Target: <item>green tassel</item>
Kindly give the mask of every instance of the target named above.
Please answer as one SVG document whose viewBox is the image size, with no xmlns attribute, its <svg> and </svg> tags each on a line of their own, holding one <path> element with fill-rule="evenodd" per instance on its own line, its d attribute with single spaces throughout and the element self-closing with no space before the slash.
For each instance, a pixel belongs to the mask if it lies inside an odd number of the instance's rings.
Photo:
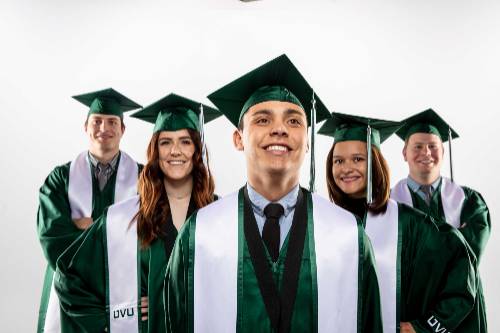
<svg viewBox="0 0 500 333">
<path fill-rule="evenodd" d="M 316 104 L 315 95 L 313 91 L 312 98 L 312 102 L 311 100 L 312 105 L 311 116 L 311 153 L 310 170 L 310 174 L 309 191 L 311 192 L 315 192 L 315 134 L 316 112 Z"/>
<path fill-rule="evenodd" d="M 367 130 L 367 192 L 366 196 L 367 204 L 371 205 L 373 201 L 372 194 L 372 161 L 371 138 L 372 130 L 370 125 L 368 125 Z"/>
</svg>

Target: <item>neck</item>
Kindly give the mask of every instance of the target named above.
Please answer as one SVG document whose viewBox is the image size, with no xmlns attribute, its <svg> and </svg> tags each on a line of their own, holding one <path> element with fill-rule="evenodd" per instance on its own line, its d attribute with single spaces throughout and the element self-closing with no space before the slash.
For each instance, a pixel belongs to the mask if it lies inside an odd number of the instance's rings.
<svg viewBox="0 0 500 333">
<path fill-rule="evenodd" d="M 438 178 L 439 180 L 440 175 L 439 173 L 437 174 L 430 173 L 428 174 L 424 174 L 414 175 L 410 173 L 410 177 L 419 184 L 422 185 L 430 185 L 434 183 Z"/>
<path fill-rule="evenodd" d="M 186 199 L 191 197 L 192 190 L 193 186 L 193 181 L 192 176 L 187 177 L 187 178 L 179 180 L 175 180 L 164 178 L 164 186 L 169 200 L 174 199 L 181 200 Z"/>
<path fill-rule="evenodd" d="M 248 173 L 248 182 L 255 190 L 257 192 L 265 198 L 270 201 L 278 201 L 290 192 L 298 183 L 298 175 L 287 176 L 271 175 L 264 177 L 260 177 L 257 175 L 252 176 Z"/>
<path fill-rule="evenodd" d="M 119 151 L 119 148 L 112 150 L 106 151 L 92 147 L 89 150 L 90 154 L 101 163 L 104 164 L 108 164 L 116 155 Z"/>
</svg>

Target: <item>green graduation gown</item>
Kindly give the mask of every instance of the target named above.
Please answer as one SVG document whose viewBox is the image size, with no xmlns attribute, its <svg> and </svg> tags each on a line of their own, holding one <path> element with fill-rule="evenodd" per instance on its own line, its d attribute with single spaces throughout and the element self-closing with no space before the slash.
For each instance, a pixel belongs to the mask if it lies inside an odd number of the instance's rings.
<svg viewBox="0 0 500 333">
<path fill-rule="evenodd" d="M 73 161 L 57 167 L 49 174 L 39 192 L 39 207 L 37 217 L 37 226 L 39 238 L 44 255 L 48 263 L 45 274 L 39 313 L 37 332 L 59 332 L 59 307 L 53 285 L 53 277 L 57 259 L 71 243 L 83 232 L 75 226 L 72 219 L 87 216 L 95 220 L 101 215 L 104 209 L 115 201 L 115 191 L 117 183 L 117 175 L 120 169 L 121 188 L 120 197 L 126 197 L 136 190 L 135 182 L 142 166 L 135 162 L 125 153 L 121 152 L 115 171 L 101 192 L 97 180 L 90 174 L 91 167 L 87 157 L 88 152 L 84 151 Z M 88 184 L 87 188 L 92 192 L 89 196 L 89 200 L 86 215 L 81 212 L 82 208 L 78 204 L 79 198 L 70 199 L 70 179 L 72 179 L 72 190 L 78 193 L 78 185 L 83 182 Z M 125 173 L 135 169 L 134 182 L 129 179 L 124 179 Z M 88 168 L 88 173 L 85 168 L 82 173 L 78 171 L 78 167 Z M 123 158 L 126 162 L 120 167 L 120 162 Z"/>
<path fill-rule="evenodd" d="M 384 332 L 399 332 L 399 322 L 410 322 L 417 332 L 453 332 L 473 308 L 476 289 L 476 273 L 473 258 L 470 254 L 469 249 L 461 235 L 449 225 L 436 225 L 430 216 L 408 206 L 389 199 L 385 213 L 378 214 L 366 213 L 363 220 L 366 232 L 373 246 L 381 297 Z"/>
<path fill-rule="evenodd" d="M 439 224 L 445 224 L 447 223 L 457 229 L 463 236 L 472 250 L 477 259 L 476 264 L 479 264 L 480 259 L 485 247 L 491 231 L 491 222 L 488 208 L 480 193 L 464 186 L 460 186 L 450 181 L 448 178 L 443 177 L 437 189 L 433 194 L 429 205 L 417 194 L 410 189 L 407 184 L 406 179 L 401 180 L 392 190 L 391 197 L 398 201 L 405 203 L 422 211 L 434 217 Z M 473 309 L 458 328 L 454 330 L 455 333 L 459 332 L 470 333 L 468 332 L 480 333 L 487 332 L 487 325 L 485 303 L 480 279 L 478 278 L 475 304 Z"/>
<path fill-rule="evenodd" d="M 181 230 L 172 253 L 165 278 L 165 291 L 167 332 L 275 332 L 269 315 L 249 249 L 248 235 L 245 214 L 244 188 L 200 210 L 187 221 Z M 324 199 L 301 188 L 306 208 L 302 222 L 306 225 L 302 252 L 298 254 L 298 271 L 295 300 L 291 304 L 289 332 L 382 332 L 378 288 L 371 247 L 365 233 L 353 215 Z M 278 259 L 274 264 L 266 251 L 265 260 L 274 284 L 279 292 L 285 288 L 286 260 L 298 211 L 296 206 L 292 228 L 281 249 Z M 258 235 L 258 242 L 263 242 Z M 285 298 L 289 295 L 280 295 Z"/>
<path fill-rule="evenodd" d="M 164 235 L 153 241 L 149 247 L 142 249 L 136 236 L 131 238 L 121 233 L 136 232 L 134 217 L 138 210 L 138 195 L 125 201 L 111 206 L 105 210 L 104 214 L 70 246 L 58 260 L 55 286 L 59 296 L 63 312 L 62 325 L 62 332 L 104 332 L 129 332 L 133 331 L 148 332 L 165 332 L 163 294 L 163 287 L 166 265 L 177 235 L 177 231 L 170 215 L 165 224 Z M 128 307 L 123 307 L 121 302 L 113 301 L 113 292 L 121 293 L 125 290 L 135 294 Z M 140 312 L 140 299 L 143 295 L 148 297 L 148 320 L 142 322 Z M 117 229 L 110 227 L 108 219 L 112 211 L 119 216 L 121 228 Z M 114 261 L 136 262 L 136 267 L 125 266 L 113 268 Z M 188 216 L 192 214 L 196 208 L 192 197 L 188 211 Z M 114 245 L 110 245 L 111 232 L 117 233 L 114 238 L 118 240 Z M 135 247 L 127 247 L 126 242 L 135 242 Z M 128 314 L 131 318 L 131 322 L 123 324 Z M 112 269 L 118 278 L 114 279 Z M 134 284 L 134 274 L 138 277 Z M 133 229 L 128 225 L 132 221 Z M 129 257 L 134 254 L 135 260 Z"/>
</svg>

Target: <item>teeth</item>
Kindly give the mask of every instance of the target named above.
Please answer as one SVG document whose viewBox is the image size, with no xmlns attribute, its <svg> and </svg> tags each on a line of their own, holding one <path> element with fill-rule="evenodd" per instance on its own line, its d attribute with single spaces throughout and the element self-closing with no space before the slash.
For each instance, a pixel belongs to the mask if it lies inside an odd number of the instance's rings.
<svg viewBox="0 0 500 333">
<path fill-rule="evenodd" d="M 268 146 L 267 149 L 269 151 L 285 151 L 285 153 L 288 149 L 287 147 L 279 145 L 270 145 L 272 146 Z"/>
<path fill-rule="evenodd" d="M 174 165 L 180 165 L 185 163 L 184 161 L 174 160 L 173 161 L 169 161 L 168 163 Z"/>
</svg>

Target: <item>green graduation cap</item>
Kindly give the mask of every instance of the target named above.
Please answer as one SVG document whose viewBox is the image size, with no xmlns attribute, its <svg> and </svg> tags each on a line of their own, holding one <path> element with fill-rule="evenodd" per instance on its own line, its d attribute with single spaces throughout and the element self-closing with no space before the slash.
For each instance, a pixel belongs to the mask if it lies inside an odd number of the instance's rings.
<svg viewBox="0 0 500 333">
<path fill-rule="evenodd" d="M 242 117 L 252 106 L 265 101 L 278 101 L 289 102 L 298 105 L 305 111 L 308 123 L 311 128 L 310 190 L 314 191 L 315 170 L 314 159 L 315 124 L 329 117 L 329 112 L 324 104 L 315 94 L 313 89 L 286 55 L 283 54 L 233 81 L 207 96 L 212 102 L 230 121 L 237 128 Z"/>
<path fill-rule="evenodd" d="M 137 112 L 130 116 L 136 118 L 155 124 L 153 132 L 164 131 L 176 131 L 182 129 L 191 129 L 202 132 L 202 126 L 200 126 L 200 119 L 203 118 L 203 123 L 207 123 L 219 117 L 222 114 L 216 109 L 203 104 L 172 93 Z"/>
<path fill-rule="evenodd" d="M 113 115 L 118 116 L 123 120 L 123 113 L 125 112 L 134 110 L 140 108 L 141 106 L 130 99 L 111 88 L 101 90 L 84 94 L 73 96 L 73 98 L 90 108 L 87 117 L 92 114 Z"/>
<path fill-rule="evenodd" d="M 433 109 L 429 108 L 429 109 L 416 114 L 402 121 L 404 124 L 396 133 L 402 140 L 406 141 L 412 134 L 419 133 L 435 134 L 441 138 L 442 142 L 448 141 L 449 148 L 450 176 L 451 180 L 454 181 L 453 172 L 452 150 L 451 143 L 452 140 L 459 137 L 456 131 L 447 124 Z"/>
<path fill-rule="evenodd" d="M 183 129 L 190 129 L 198 131 L 200 134 L 202 145 L 202 154 L 205 165 L 208 166 L 207 152 L 204 135 L 204 129 L 203 124 L 212 121 L 222 114 L 216 109 L 190 99 L 172 93 L 137 112 L 130 116 L 136 118 L 155 124 L 153 133 L 161 131 L 175 131 Z"/>
<path fill-rule="evenodd" d="M 368 148 L 372 145 L 380 149 L 381 144 L 401 127 L 403 123 L 377 119 L 339 113 L 333 112 L 330 119 L 327 120 L 317 133 L 333 137 L 335 142 L 352 141 L 360 141 L 367 142 L 367 203 L 371 204 L 373 200 L 372 193 L 372 151 Z"/>
<path fill-rule="evenodd" d="M 316 122 L 319 122 L 329 117 L 329 112 L 318 96 L 314 96 L 314 91 L 298 70 L 293 64 L 287 56 L 283 54 L 246 74 L 208 95 L 209 100 L 237 127 L 241 118 L 248 110 L 252 106 L 261 102 L 274 100 L 290 102 L 298 105 L 303 108 L 306 113 L 309 125 L 311 123 L 311 112 L 313 108 L 313 100 L 315 101 L 316 117 Z"/>
<path fill-rule="evenodd" d="M 382 143 L 394 133 L 402 126 L 402 123 L 398 122 L 369 118 L 333 112 L 331 118 L 327 120 L 319 130 L 317 133 L 333 137 L 336 143 L 337 142 L 354 140 L 367 142 L 368 138 L 367 133 L 369 129 L 371 132 L 371 144 L 380 149 L 380 144 Z"/>
<path fill-rule="evenodd" d="M 405 124 L 395 133 L 403 140 L 408 139 L 412 134 L 419 133 L 426 133 L 438 135 L 444 143 L 445 142 L 451 139 L 457 138 L 460 136 L 432 109 L 428 109 L 424 111 L 414 115 L 402 121 Z"/>
</svg>

